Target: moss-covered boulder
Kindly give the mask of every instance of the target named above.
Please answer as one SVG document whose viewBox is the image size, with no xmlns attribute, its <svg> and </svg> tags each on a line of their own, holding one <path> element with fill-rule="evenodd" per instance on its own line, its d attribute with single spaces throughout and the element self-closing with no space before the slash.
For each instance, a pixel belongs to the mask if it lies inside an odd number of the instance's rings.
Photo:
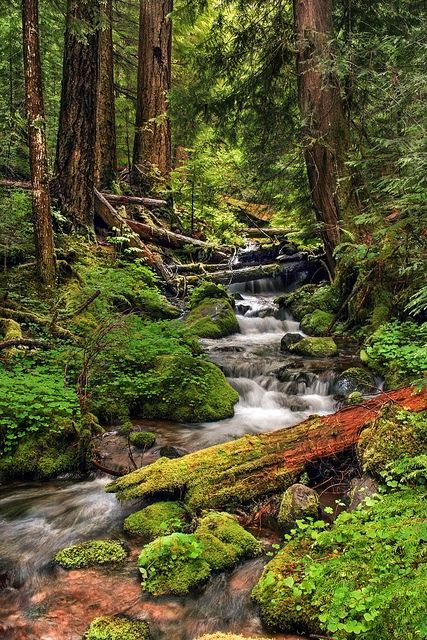
<svg viewBox="0 0 427 640">
<path fill-rule="evenodd" d="M 412 457 L 424 453 L 427 449 L 427 412 L 413 413 L 391 405 L 384 408 L 369 428 L 362 431 L 357 448 L 359 458 L 364 471 L 376 477 L 381 477 L 381 473 L 392 463 L 404 457 Z"/>
<path fill-rule="evenodd" d="M 315 490 L 301 484 L 294 484 L 285 491 L 282 498 L 279 510 L 278 519 L 278 523 L 283 530 L 290 530 L 295 524 L 297 520 L 305 518 L 312 518 L 316 519 L 318 515 L 319 505 L 319 496 Z"/>
<path fill-rule="evenodd" d="M 334 315 L 332 313 L 318 309 L 304 316 L 301 321 L 301 328 L 303 332 L 311 336 L 322 336 L 327 335 L 329 327 L 332 323 L 334 319 Z"/>
<path fill-rule="evenodd" d="M 124 529 L 128 534 L 140 537 L 147 542 L 152 542 L 155 538 L 183 530 L 186 525 L 188 517 L 188 513 L 184 506 L 178 502 L 159 502 L 148 506 L 143 509 L 132 514 L 125 519 L 124 524 Z"/>
<path fill-rule="evenodd" d="M 294 344 L 289 346 L 289 351 L 295 354 L 314 358 L 333 357 L 338 355 L 338 349 L 336 343 L 332 338 L 322 337 L 307 337 Z"/>
<path fill-rule="evenodd" d="M 107 565 L 123 563 L 127 555 L 125 550 L 120 542 L 112 540 L 93 540 L 74 545 L 63 549 L 55 555 L 54 560 L 61 566 L 66 569 L 73 569 L 82 568 L 100 565 Z"/>
<path fill-rule="evenodd" d="M 134 431 L 129 434 L 129 439 L 131 444 L 140 449 L 146 449 L 150 448 L 154 446 L 156 442 L 156 436 L 154 433 L 148 432 Z"/>
<path fill-rule="evenodd" d="M 225 286 L 209 281 L 203 281 L 196 287 L 191 292 L 189 299 L 190 308 L 193 309 L 197 307 L 200 303 L 206 299 L 225 299 L 232 303 L 232 299 Z"/>
<path fill-rule="evenodd" d="M 335 391 L 340 395 L 346 396 L 354 392 L 358 392 L 363 394 L 372 393 L 376 388 L 374 375 L 369 371 L 360 367 L 352 367 L 339 374 L 335 382 Z"/>
<path fill-rule="evenodd" d="M 240 560 L 244 558 L 253 557 L 259 554 L 261 550 L 260 544 L 254 536 L 243 528 L 231 514 L 220 512 L 212 512 L 202 518 L 195 532 L 195 535 L 201 543 L 203 548 L 203 557 L 208 563 L 212 570 L 216 571 L 232 567 Z"/>
<path fill-rule="evenodd" d="M 190 312 L 185 320 L 186 324 L 194 334 L 201 338 L 206 338 L 219 339 L 240 331 L 239 324 L 235 313 L 229 301 L 225 298 L 217 299 L 212 299 L 208 298 L 203 300 L 194 308 Z"/>
<path fill-rule="evenodd" d="M 152 388 L 150 392 L 150 398 L 145 398 L 141 403 L 140 411 L 145 418 L 159 418 L 168 419 L 180 422 L 198 422 L 219 420 L 234 416 L 234 406 L 239 400 L 238 393 L 229 385 L 220 369 L 212 363 L 184 355 L 166 355 L 158 358 L 156 362 Z"/>
<path fill-rule="evenodd" d="M 276 299 L 276 303 L 281 307 L 289 309 L 293 316 L 300 321 L 306 316 L 317 310 L 332 313 L 338 311 L 340 304 L 340 295 L 338 289 L 331 285 L 315 285 L 307 284 L 290 293 L 283 295 Z"/>
<path fill-rule="evenodd" d="M 93 620 L 84 636 L 84 640 L 150 640 L 149 625 L 143 621 L 136 621 L 128 619 L 124 617 L 110 616 L 102 616 Z"/>
<path fill-rule="evenodd" d="M 302 335 L 299 333 L 286 333 L 281 340 L 281 351 L 285 352 L 288 351 L 289 346 L 297 343 L 302 339 Z"/>
<path fill-rule="evenodd" d="M 203 556 L 203 546 L 194 534 L 175 533 L 168 536 L 158 538 L 143 548 L 138 561 L 139 568 L 142 576 L 142 585 L 144 589 L 153 595 L 171 594 L 184 595 L 205 581 L 211 573 L 211 567 Z"/>
</svg>

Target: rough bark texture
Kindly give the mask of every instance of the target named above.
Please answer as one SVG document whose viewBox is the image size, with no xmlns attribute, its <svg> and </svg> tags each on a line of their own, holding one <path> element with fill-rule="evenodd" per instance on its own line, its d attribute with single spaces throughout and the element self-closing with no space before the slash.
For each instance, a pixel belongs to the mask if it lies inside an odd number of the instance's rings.
<svg viewBox="0 0 427 640">
<path fill-rule="evenodd" d="M 140 23 L 138 65 L 137 98 L 136 126 L 133 156 L 133 177 L 135 184 L 139 184 L 147 192 L 152 185 L 152 175 L 157 172 L 165 178 L 169 175 L 171 164 L 171 139 L 170 124 L 167 114 L 167 94 L 171 85 L 171 60 L 172 24 L 168 16 L 173 8 L 173 0 L 140 0 Z"/>
<path fill-rule="evenodd" d="M 111 185 L 115 177 L 117 168 L 115 110 L 114 69 L 112 18 L 113 0 L 107 0 L 103 12 L 103 23 L 100 35 L 99 56 L 98 99 L 97 108 L 97 127 L 95 180 L 99 188 L 105 188 Z"/>
<path fill-rule="evenodd" d="M 45 120 L 39 40 L 38 0 L 23 0 L 22 5 L 23 39 L 23 50 L 25 78 L 26 106 L 30 163 L 31 169 L 32 208 L 36 255 L 36 262 L 40 280 L 47 286 L 53 286 L 55 279 L 55 265 L 54 246 L 50 206 L 49 178 L 45 126 Z"/>
<path fill-rule="evenodd" d="M 180 494 L 190 508 L 230 508 L 285 489 L 292 484 L 308 463 L 330 458 L 350 449 L 356 444 L 362 430 L 375 418 L 382 406 L 390 402 L 413 411 L 427 410 L 427 392 L 416 394 L 411 387 L 376 396 L 359 406 L 346 408 L 326 417 L 313 417 L 296 426 L 260 435 L 248 435 L 240 439 L 192 453 L 178 459 L 168 459 L 162 458 L 150 466 L 137 470 L 110 484 L 107 490 L 118 494 L 119 499 L 147 498 L 167 493 Z"/>
<path fill-rule="evenodd" d="M 305 158 L 312 201 L 317 219 L 322 225 L 322 234 L 328 266 L 333 275 L 334 269 L 333 251 L 340 241 L 340 231 L 339 227 L 340 211 L 337 190 L 337 178 L 340 171 L 346 131 L 342 102 L 337 77 L 327 68 L 331 58 L 328 41 L 332 30 L 332 0 L 294 0 L 294 16 L 297 35 L 297 65 L 299 102 L 301 117 L 304 124 Z"/>
<path fill-rule="evenodd" d="M 98 63 L 100 0 L 68 0 L 64 49 L 62 89 L 57 150 L 57 169 L 60 205 L 64 214 L 69 220 L 74 229 L 79 230 L 91 228 L 93 224 L 96 132 Z"/>
</svg>

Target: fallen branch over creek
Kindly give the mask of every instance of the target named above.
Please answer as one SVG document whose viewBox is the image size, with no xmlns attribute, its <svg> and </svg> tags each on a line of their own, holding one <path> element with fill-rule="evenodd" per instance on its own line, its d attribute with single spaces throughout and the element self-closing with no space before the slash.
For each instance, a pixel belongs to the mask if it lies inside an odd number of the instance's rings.
<svg viewBox="0 0 427 640">
<path fill-rule="evenodd" d="M 259 435 L 248 435 L 242 438 L 192 453 L 177 459 L 160 459 L 151 465 L 128 474 L 107 486 L 107 491 L 117 493 L 119 499 L 147 498 L 168 493 L 180 495 L 191 509 L 210 508 L 230 508 L 285 489 L 293 483 L 308 463 L 333 457 L 352 448 L 357 442 L 361 432 L 377 415 L 383 405 L 392 402 L 411 411 L 422 411 L 427 409 L 427 391 L 417 393 L 410 387 L 377 396 L 365 401 L 363 405 L 345 408 L 332 415 L 321 417 L 312 417 L 298 425 Z"/>
</svg>

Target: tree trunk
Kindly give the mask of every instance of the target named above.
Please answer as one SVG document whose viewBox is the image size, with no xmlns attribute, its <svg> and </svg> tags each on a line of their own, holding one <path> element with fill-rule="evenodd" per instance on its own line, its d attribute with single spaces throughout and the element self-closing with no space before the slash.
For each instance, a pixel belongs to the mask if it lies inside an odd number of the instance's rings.
<svg viewBox="0 0 427 640">
<path fill-rule="evenodd" d="M 95 178 L 99 189 L 110 187 L 115 177 L 117 169 L 115 110 L 114 73 L 113 38 L 112 23 L 113 5 L 112 0 L 107 0 L 103 12 L 103 27 L 100 35 L 99 58 L 98 99 L 97 108 L 97 129 L 96 152 L 96 165 Z"/>
<path fill-rule="evenodd" d="M 95 165 L 98 63 L 100 0 L 68 0 L 64 49 L 62 90 L 57 149 L 57 167 L 60 204 L 63 212 L 75 230 L 86 230 L 93 227 L 95 172 Z"/>
<path fill-rule="evenodd" d="M 299 106 L 303 126 L 305 159 L 312 200 L 317 220 L 322 226 L 322 237 L 329 269 L 333 276 L 335 264 L 333 256 L 334 249 L 340 243 L 340 212 L 337 189 L 337 180 L 342 166 L 346 135 L 346 128 L 342 102 L 337 77 L 330 71 L 331 55 L 328 41 L 331 36 L 332 26 L 332 9 L 331 0 L 294 0 L 294 16 L 297 39 L 297 63 Z"/>
<path fill-rule="evenodd" d="M 171 166 L 171 137 L 170 124 L 167 114 L 167 94 L 171 85 L 171 64 L 172 24 L 168 16 L 173 10 L 173 0 L 140 0 L 140 22 L 138 63 L 136 126 L 133 155 L 133 181 L 148 193 L 153 184 L 155 174 L 167 179 Z"/>
<path fill-rule="evenodd" d="M 50 205 L 49 179 L 46 141 L 45 120 L 39 40 L 38 0 L 23 0 L 22 5 L 23 39 L 23 50 L 25 77 L 26 105 L 28 124 L 28 135 L 32 191 L 32 209 L 35 243 L 37 268 L 40 279 L 43 284 L 50 287 L 54 285 L 56 268 L 55 263 L 54 246 Z"/>
<path fill-rule="evenodd" d="M 260 435 L 248 435 L 242 438 L 192 453 L 177 459 L 160 459 L 153 464 L 133 472 L 107 486 L 107 490 L 118 494 L 119 499 L 143 499 L 168 493 L 179 495 L 191 509 L 228 509 L 282 491 L 295 482 L 308 463 L 329 459 L 352 448 L 358 441 L 361 431 L 375 418 L 382 406 L 390 402 L 413 411 L 427 410 L 427 392 L 414 395 L 413 387 L 378 395 L 358 406 L 346 408 L 326 417 L 315 416 L 295 426 Z"/>
</svg>

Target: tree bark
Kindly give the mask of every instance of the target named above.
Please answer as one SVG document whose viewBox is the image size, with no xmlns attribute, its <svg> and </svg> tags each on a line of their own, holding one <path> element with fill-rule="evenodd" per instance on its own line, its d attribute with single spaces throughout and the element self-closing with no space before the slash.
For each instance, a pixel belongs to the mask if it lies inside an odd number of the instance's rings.
<svg viewBox="0 0 427 640">
<path fill-rule="evenodd" d="M 247 267 L 243 267 L 235 269 L 229 268 L 224 270 L 211 272 L 209 274 L 209 280 L 216 283 L 227 284 L 234 284 L 278 276 L 282 274 L 299 272 L 306 269 L 307 261 L 302 259 L 291 263 L 273 263 Z M 192 275 L 187 277 L 187 284 L 196 285 L 205 276 L 201 274 L 199 275 Z"/>
<path fill-rule="evenodd" d="M 103 23 L 100 35 L 99 56 L 99 69 L 97 115 L 96 165 L 95 176 L 96 183 L 100 189 L 109 188 L 116 176 L 117 164 L 115 109 L 114 68 L 112 19 L 113 15 L 113 0 L 107 0 L 102 12 Z"/>
<path fill-rule="evenodd" d="M 299 425 L 260 435 L 248 435 L 242 438 L 192 453 L 177 459 L 161 459 L 149 466 L 131 473 L 107 486 L 107 490 L 118 494 L 119 499 L 142 499 L 169 493 L 180 496 L 191 509 L 210 508 L 228 509 L 283 490 L 295 482 L 308 463 L 329 459 L 352 448 L 358 441 L 361 431 L 373 420 L 384 405 L 390 402 L 413 411 L 427 410 L 427 392 L 415 394 L 413 387 L 399 390 L 378 395 L 358 406 L 346 408 L 326 417 L 312 417 Z"/>
<path fill-rule="evenodd" d="M 333 253 L 340 240 L 340 212 L 337 181 L 342 165 L 346 136 L 346 127 L 338 80 L 328 67 L 331 62 L 331 55 L 328 41 L 332 31 L 332 0 L 294 0 L 294 16 L 297 39 L 297 63 L 299 106 L 303 127 L 305 159 L 312 201 L 317 220 L 322 226 L 322 235 L 328 267 L 333 276 L 335 265 Z"/>
<path fill-rule="evenodd" d="M 48 164 L 46 140 L 45 119 L 39 39 L 39 29 L 38 0 L 22 0 L 23 47 L 24 68 L 25 76 L 26 108 L 28 124 L 28 137 L 31 174 L 32 198 L 32 210 L 37 267 L 39 278 L 44 285 L 50 287 L 54 286 L 56 267 L 55 262 L 53 234 L 51 217 Z"/>
<path fill-rule="evenodd" d="M 171 166 L 171 137 L 170 122 L 167 116 L 167 94 L 171 85 L 171 65 L 172 25 L 169 16 L 173 8 L 173 0 L 140 0 L 140 14 L 138 64 L 137 97 L 136 126 L 133 155 L 133 180 L 147 193 L 152 187 L 156 173 L 163 178 L 168 178 Z"/>
<path fill-rule="evenodd" d="M 95 172 L 95 155 L 96 141 L 98 60 L 99 36 L 100 0 L 68 0 L 64 49 L 62 88 L 56 161 L 57 169 L 60 205 L 64 214 L 69 220 L 73 229 L 86 231 L 93 227 Z"/>
</svg>

